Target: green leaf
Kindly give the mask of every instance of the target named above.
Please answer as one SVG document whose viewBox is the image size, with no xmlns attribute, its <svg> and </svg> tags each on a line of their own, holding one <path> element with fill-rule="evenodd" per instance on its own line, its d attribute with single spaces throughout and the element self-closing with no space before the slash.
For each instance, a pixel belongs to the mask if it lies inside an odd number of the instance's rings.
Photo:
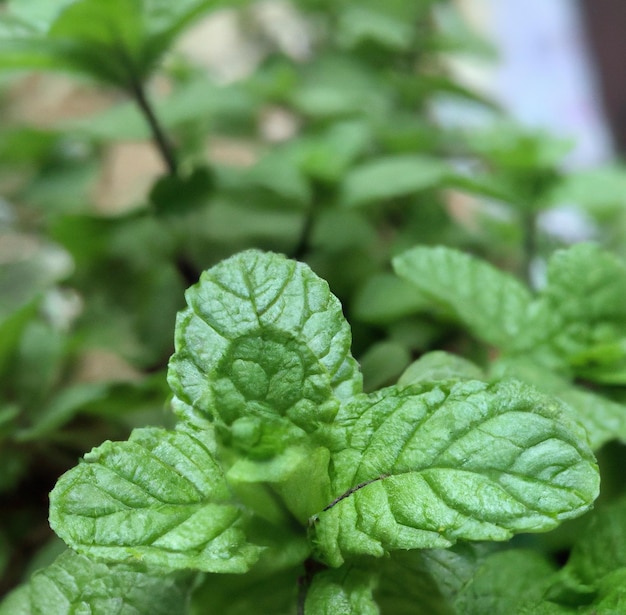
<svg viewBox="0 0 626 615">
<path fill-rule="evenodd" d="M 40 296 L 57 282 L 70 274 L 73 267 L 72 259 L 68 253 L 56 244 L 42 244 L 34 237 L 15 234 L 3 234 L 1 236 L 4 244 L 0 266 L 0 323 L 17 311 Z"/>
<path fill-rule="evenodd" d="M 587 611 L 587 615 L 620 615 L 626 611 L 626 568 L 621 568 L 610 573 L 600 582 L 598 596 Z"/>
<path fill-rule="evenodd" d="M 395 321 L 402 317 L 426 311 L 430 305 L 430 301 L 419 292 L 413 284 L 390 273 L 378 273 L 367 280 L 366 284 L 358 290 L 353 303 L 353 309 L 354 317 L 366 323 L 383 324 Z"/>
<path fill-rule="evenodd" d="M 345 177 L 341 187 L 343 204 L 347 206 L 360 206 L 374 202 L 409 195 L 420 191 L 438 186 L 449 172 L 449 167 L 438 159 L 412 155 L 396 155 L 372 160 L 354 168 Z"/>
<path fill-rule="evenodd" d="M 577 421 L 581 423 L 587 432 L 591 448 L 596 451 L 605 443 L 616 439 L 626 442 L 626 405 L 612 400 L 606 396 L 583 387 L 574 385 L 567 379 L 551 371 L 528 357 L 504 357 L 491 365 L 491 379 L 515 378 L 537 387 L 543 392 L 557 397 L 570 408 Z"/>
<path fill-rule="evenodd" d="M 35 573 L 28 582 L 10 594 L 0 606 L 0 615 L 71 615 L 86 613 L 94 615 L 184 615 L 188 612 L 189 597 L 193 575 L 177 573 L 168 575 L 146 569 L 142 570 L 121 565 L 108 565 L 67 550 L 49 566 Z"/>
<path fill-rule="evenodd" d="M 20 37 L 0 41 L 0 66 L 7 68 L 36 68 L 77 71 L 125 88 L 146 78 L 179 33 L 201 13 L 211 7 L 220 4 L 219 0 L 186 0 L 173 4 L 158 0 L 79 0 L 58 3 L 54 11 L 47 9 L 27 16 L 31 18 L 39 17 L 29 31 L 22 32 Z"/>
<path fill-rule="evenodd" d="M 257 568 L 244 575 L 207 575 L 200 586 L 194 590 L 190 615 L 207 615 L 215 613 L 222 615 L 250 615 L 254 613 L 277 615 L 294 615 L 298 580 L 302 569 L 297 568 L 270 574 L 257 573 Z"/>
<path fill-rule="evenodd" d="M 583 375 L 587 372 L 593 373 L 601 381 L 602 370 L 612 373 L 618 364 L 621 371 L 626 363 L 626 305 L 623 300 L 626 295 L 626 265 L 616 257 L 593 244 L 578 244 L 566 250 L 557 251 L 550 259 L 548 266 L 547 284 L 534 311 L 534 320 L 530 320 L 529 326 L 535 328 L 523 342 L 525 348 L 533 349 L 537 345 L 555 353 L 567 365 L 577 373 Z"/>
<path fill-rule="evenodd" d="M 453 384 L 425 385 L 398 390 L 391 388 L 343 404 L 332 431 L 325 435 L 334 458 L 333 491 L 335 498 L 310 521 L 313 545 L 320 559 L 336 568 L 348 557 L 365 554 L 379 557 L 394 549 L 437 548 L 452 545 L 458 540 L 506 540 L 518 532 L 543 532 L 588 510 L 598 493 L 599 475 L 583 429 L 571 421 L 558 402 L 514 380 L 493 385 L 471 380 Z"/>
<path fill-rule="evenodd" d="M 413 41 L 416 31 L 412 23 L 388 14 L 383 10 L 373 10 L 369 7 L 356 4 L 350 4 L 339 14 L 338 31 L 338 37 L 341 45 L 348 48 L 353 48 L 364 42 L 372 41 L 390 49 L 398 51 L 407 50 Z"/>
<path fill-rule="evenodd" d="M 110 385 L 103 383 L 84 383 L 63 388 L 57 394 L 53 396 L 43 409 L 41 413 L 37 415 L 37 419 L 31 427 L 20 431 L 15 437 L 21 441 L 30 441 L 39 439 L 44 437 L 65 424 L 88 404 L 106 399 L 109 393 Z"/>
<path fill-rule="evenodd" d="M 540 554 L 526 549 L 517 549 L 491 555 L 478 568 L 471 579 L 461 590 L 454 601 L 457 612 L 466 615 L 509 615 L 517 612 L 523 603 L 535 604 L 541 601 L 545 592 L 550 584 L 555 571 L 553 566 Z"/>
<path fill-rule="evenodd" d="M 230 258 L 203 274 L 199 283 L 187 291 L 188 308 L 179 314 L 176 327 L 176 352 L 171 359 L 168 377 L 174 394 L 201 414 L 216 420 L 218 425 L 228 427 L 227 440 L 232 437 L 232 444 L 261 457 L 272 456 L 334 418 L 340 401 L 361 390 L 362 384 L 357 364 L 350 354 L 351 335 L 337 299 L 331 294 L 327 284 L 306 266 L 276 254 L 247 251 Z"/>
<path fill-rule="evenodd" d="M 242 483 L 270 483 L 276 492 L 280 494 L 289 510 L 303 523 L 327 501 L 330 496 L 330 483 L 328 471 L 330 457 L 328 449 L 321 447 L 299 446 L 290 448 L 268 460 L 255 460 L 243 458 L 237 460 L 228 471 L 227 478 L 235 486 Z"/>
<path fill-rule="evenodd" d="M 314 177 L 323 181 L 335 183 L 340 180 L 357 157 L 366 151 L 372 140 L 371 127 L 368 123 L 356 120 L 336 122 L 321 134 L 307 138 L 302 138 L 296 148 L 301 160 L 301 166 L 305 172 Z"/>
<path fill-rule="evenodd" d="M 476 380 L 483 378 L 483 373 L 474 363 L 462 357 L 442 351 L 432 351 L 424 355 L 410 365 L 399 378 L 398 386 L 403 387 L 423 382 L 433 382 L 445 380 L 471 379 Z"/>
<path fill-rule="evenodd" d="M 397 551 L 381 562 L 381 580 L 374 595 L 384 615 L 458 615 L 452 605 L 452 599 L 471 578 L 478 564 L 484 556 L 484 545 L 464 544 L 460 543 L 449 549 Z"/>
<path fill-rule="evenodd" d="M 400 375 L 410 362 L 411 357 L 409 351 L 405 345 L 401 343 L 387 340 L 372 345 L 368 350 L 360 359 L 361 368 L 363 373 L 365 390 L 372 391 L 387 385 L 395 383 Z"/>
<path fill-rule="evenodd" d="M 149 197 L 156 210 L 157 214 L 165 216 L 181 215 L 194 209 L 205 206 L 215 187 L 213 174 L 208 167 L 197 167 L 186 178 L 178 175 L 167 175 L 160 177 L 151 189 Z"/>
<path fill-rule="evenodd" d="M 358 113 L 387 116 L 391 107 L 391 90 L 381 82 L 379 73 L 355 59 L 349 59 L 344 55 L 340 55 L 328 53 L 317 58 L 315 62 L 302 66 L 299 72 L 302 76 L 300 81 L 294 89 L 290 101 L 297 110 L 313 118 L 325 119 L 343 115 Z"/>
<path fill-rule="evenodd" d="M 613 571 L 620 568 L 626 568 L 626 498 L 622 498 L 594 512 L 583 534 L 575 544 L 564 571 L 568 575 L 585 585 L 594 586 Z"/>
<path fill-rule="evenodd" d="M 153 564 L 168 570 L 190 568 L 213 572 L 245 572 L 258 557 L 259 549 L 246 543 L 242 528 L 242 510 L 234 503 L 221 469 L 211 453 L 211 443 L 196 432 L 179 430 L 174 432 L 153 428 L 134 430 L 127 442 L 106 442 L 86 455 L 84 461 L 61 477 L 51 494 L 50 524 L 57 534 L 71 547 L 82 553 L 110 561 Z"/>
<path fill-rule="evenodd" d="M 304 610 L 304 615 L 379 615 L 380 612 L 372 595 L 377 579 L 375 575 L 371 572 L 351 566 L 345 566 L 339 569 L 325 571 L 315 575 L 306 595 Z"/>
<path fill-rule="evenodd" d="M 550 201 L 556 205 L 560 205 L 564 203 L 575 203 L 580 208 L 590 213 L 600 220 L 610 222 L 613 217 L 622 213 L 626 204 L 626 170 L 622 165 L 608 166 L 603 165 L 602 167 L 567 174 L 552 191 L 550 195 Z"/>
<path fill-rule="evenodd" d="M 190 80 L 177 86 L 169 95 L 162 97 L 155 97 L 152 103 L 155 114 L 165 128 L 172 129 L 190 123 L 205 122 L 210 118 L 225 119 L 242 123 L 255 113 L 256 100 L 239 84 L 218 85 L 205 77 Z M 64 129 L 98 141 L 137 140 L 150 138 L 150 129 L 135 102 L 127 101 L 112 106 L 101 112 L 86 118 L 71 118 L 58 125 Z M 198 104 L 198 100 L 203 100 L 202 106 Z"/>
<path fill-rule="evenodd" d="M 393 260 L 394 269 L 398 275 L 414 284 L 420 292 L 431 298 L 434 304 L 447 310 L 467 327 L 479 339 L 501 348 L 512 345 L 523 332 L 524 322 L 532 300 L 530 292 L 511 275 L 501 272 L 489 264 L 456 250 L 440 246 L 436 247 L 417 247 L 402 254 Z"/>
</svg>

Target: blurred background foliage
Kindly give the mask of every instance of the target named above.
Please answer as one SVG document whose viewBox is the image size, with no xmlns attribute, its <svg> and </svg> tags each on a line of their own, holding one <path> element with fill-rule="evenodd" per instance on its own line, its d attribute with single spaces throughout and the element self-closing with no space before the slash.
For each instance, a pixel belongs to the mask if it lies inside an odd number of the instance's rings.
<svg viewBox="0 0 626 615">
<path fill-rule="evenodd" d="M 570 240 L 542 225 L 542 217 L 564 203 L 576 208 L 589 236 L 624 256 L 626 229 L 626 173 L 618 166 L 567 174 L 563 162 L 571 145 L 546 133 L 521 128 L 495 103 L 460 81 L 452 67 L 460 56 L 495 62 L 495 52 L 464 23 L 454 3 L 443 0 L 269 0 L 265 1 L 151 0 L 10 0 L 0 4 L 0 420 L 0 589 L 4 592 L 60 549 L 47 526 L 47 492 L 85 451 L 106 439 L 123 439 L 135 425 L 170 424 L 165 373 L 173 345 L 173 325 L 186 288 L 217 261 L 249 246 L 281 252 L 306 262 L 331 285 L 353 327 L 354 353 L 361 363 L 368 390 L 392 383 L 416 357 L 433 348 L 453 351 L 484 365 L 489 352 L 392 272 L 390 258 L 411 246 L 443 244 L 475 253 L 537 286 L 541 284 L 541 265 L 555 248 Z M 478 109 L 487 120 L 478 127 L 439 121 L 437 110 L 446 103 Z"/>
</svg>

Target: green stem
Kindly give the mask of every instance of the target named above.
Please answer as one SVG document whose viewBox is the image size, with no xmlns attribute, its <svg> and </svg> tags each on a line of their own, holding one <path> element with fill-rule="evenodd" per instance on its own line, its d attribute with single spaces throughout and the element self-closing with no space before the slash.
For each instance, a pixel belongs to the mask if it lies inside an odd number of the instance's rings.
<svg viewBox="0 0 626 615">
<path fill-rule="evenodd" d="M 523 254 L 522 271 L 524 279 L 532 286 L 532 265 L 537 253 L 537 235 L 536 231 L 537 221 L 537 216 L 534 211 L 524 212 L 522 221 L 523 229 Z"/>
<path fill-rule="evenodd" d="M 129 91 L 135 100 L 151 131 L 153 140 L 165 163 L 169 174 L 172 176 L 176 176 L 178 172 L 178 166 L 175 154 L 174 149 L 158 119 L 148 98 L 142 81 L 133 74 L 129 80 Z"/>
</svg>

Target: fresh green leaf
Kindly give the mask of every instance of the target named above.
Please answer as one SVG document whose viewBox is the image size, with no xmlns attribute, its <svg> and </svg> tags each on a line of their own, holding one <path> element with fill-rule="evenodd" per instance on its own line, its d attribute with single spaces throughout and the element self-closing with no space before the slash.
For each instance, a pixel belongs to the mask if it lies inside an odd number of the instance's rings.
<svg viewBox="0 0 626 615">
<path fill-rule="evenodd" d="M 71 273 L 73 264 L 69 254 L 59 246 L 54 244 L 41 245 L 34 237 L 22 236 L 15 234 L 2 234 L 1 238 L 4 245 L 0 250 L 0 256 L 2 260 L 0 264 L 0 322 L 7 318 L 16 311 L 41 296 L 43 292 Z"/>
<path fill-rule="evenodd" d="M 109 386 L 104 383 L 85 383 L 62 389 L 58 394 L 54 396 L 37 416 L 36 423 L 29 428 L 22 430 L 16 434 L 16 439 L 23 442 L 38 439 L 44 437 L 63 425 L 72 418 L 86 405 L 98 401 L 104 400 L 109 392 Z"/>
<path fill-rule="evenodd" d="M 410 362 L 410 353 L 406 346 L 400 343 L 392 341 L 384 341 L 372 345 L 364 355 L 359 358 L 364 379 L 364 386 L 366 391 L 371 391 L 393 383 L 397 380 L 400 375 Z"/>
<path fill-rule="evenodd" d="M 159 0 L 111 0 L 104 3 L 99 0 L 77 0 L 72 2 L 58 1 L 53 10 L 49 8 L 27 16 L 40 18 L 32 23 L 32 31 L 27 31 L 17 38 L 0 40 L 0 66 L 7 68 L 36 68 L 77 71 L 125 88 L 131 88 L 149 75 L 174 39 L 201 13 L 219 4 L 219 0 L 185 0 L 172 5 Z M 42 19 L 49 23 L 41 23 Z"/>
<path fill-rule="evenodd" d="M 496 269 L 492 266 L 460 251 L 441 247 L 417 247 L 402 254 L 393 260 L 394 268 L 398 275 L 414 284 L 421 293 L 429 297 L 435 304 L 447 310 L 465 325 L 477 338 L 501 348 L 505 348 L 513 344 L 524 332 L 523 327 L 532 299 L 530 292 L 512 276 Z"/>
<path fill-rule="evenodd" d="M 459 356 L 442 351 L 433 351 L 424 355 L 410 365 L 399 378 L 398 386 L 403 387 L 423 382 L 433 382 L 447 380 L 469 379 L 478 380 L 483 378 L 482 371 L 472 362 Z"/>
<path fill-rule="evenodd" d="M 588 509 L 598 493 L 598 472 L 584 432 L 555 401 L 516 381 L 491 385 L 471 380 L 451 385 L 425 385 L 398 390 L 391 388 L 344 403 L 328 438 L 334 462 L 333 491 L 335 498 L 311 520 L 312 540 L 319 557 L 332 566 L 339 566 L 347 557 L 366 554 L 379 557 L 394 549 L 447 547 L 459 540 L 506 540 L 518 532 L 544 532 Z"/>
<path fill-rule="evenodd" d="M 367 280 L 366 284 L 357 291 L 353 307 L 354 317 L 367 323 L 378 324 L 384 324 L 415 313 L 426 311 L 430 304 L 429 298 L 425 297 L 409 282 L 390 273 L 378 273 Z"/>
<path fill-rule="evenodd" d="M 578 244 L 568 249 L 556 252 L 549 260 L 547 282 L 529 324 L 535 330 L 523 341 L 525 347 L 531 348 L 535 345 L 542 345 L 553 352 L 573 370 L 584 375 L 585 371 L 592 370 L 601 378 L 602 369 L 612 371 L 617 363 L 626 363 L 626 306 L 622 298 L 626 295 L 626 265 L 616 257 L 593 244 Z"/>
<path fill-rule="evenodd" d="M 583 534 L 576 543 L 564 571 L 584 585 L 594 586 L 613 571 L 626 567 L 626 499 L 622 498 L 594 512 Z"/>
<path fill-rule="evenodd" d="M 523 603 L 535 604 L 541 601 L 544 593 L 549 586 L 555 571 L 553 566 L 539 553 L 523 549 L 514 549 L 491 555 L 478 567 L 470 581 L 462 589 L 454 600 L 456 611 L 465 615 L 482 615 L 486 613 L 493 615 L 509 615 L 517 612 Z"/>
<path fill-rule="evenodd" d="M 350 354 L 351 334 L 338 301 L 330 292 L 327 285 L 307 267 L 278 255 L 249 251 L 232 257 L 203 274 L 199 283 L 187 292 L 188 308 L 179 314 L 176 329 L 176 352 L 170 361 L 169 382 L 176 395 L 199 412 L 228 427 L 233 444 L 263 458 L 279 452 L 319 426 L 332 420 L 338 408 L 339 400 L 349 397 L 361 389 L 361 377 L 356 363 Z"/>
<path fill-rule="evenodd" d="M 343 204 L 347 206 L 360 206 L 374 202 L 409 195 L 425 189 L 437 187 L 449 172 L 448 166 L 440 160 L 422 156 L 398 155 L 391 157 L 387 157 L 367 162 L 354 168 L 345 176 L 341 187 Z"/>
<path fill-rule="evenodd" d="M 550 201 L 556 205 L 560 205 L 564 203 L 574 203 L 579 207 L 603 221 L 610 221 L 613 216 L 622 212 L 626 203 L 626 173 L 624 167 L 615 165 L 580 171 L 566 175 L 550 194 Z"/>
<path fill-rule="evenodd" d="M 351 114 L 358 114 L 387 117 L 391 111 L 392 90 L 380 79 L 379 73 L 353 58 L 331 53 L 327 53 L 317 58 L 316 62 L 304 65 L 300 71 L 301 79 L 290 98 L 295 108 L 307 116 L 324 119 Z"/>
<path fill-rule="evenodd" d="M 380 612 L 373 598 L 372 593 L 377 581 L 376 576 L 370 572 L 351 566 L 345 566 L 339 569 L 325 571 L 315 575 L 306 595 L 304 610 L 304 615 L 379 615 Z"/>
<path fill-rule="evenodd" d="M 234 502 L 221 469 L 210 450 L 211 441 L 197 432 L 181 430 L 171 432 L 154 428 L 136 429 L 127 442 L 106 442 L 86 455 L 83 462 L 60 478 L 51 494 L 50 524 L 58 535 L 69 545 L 82 553 L 111 561 L 157 565 L 167 570 L 186 568 L 215 572 L 245 572 L 258 557 L 259 549 L 247 543 L 242 530 L 243 513 Z"/>
<path fill-rule="evenodd" d="M 373 41 L 393 50 L 408 50 L 416 34 L 415 29 L 410 22 L 387 14 L 382 10 L 373 10 L 369 7 L 358 4 L 350 4 L 339 14 L 338 35 L 340 44 L 348 48 L 353 48 L 364 42 Z"/>
<path fill-rule="evenodd" d="M 626 611 L 626 568 L 623 567 L 610 573 L 600 581 L 598 595 L 596 599 L 590 606 L 586 615 L 620 615 Z"/>
<path fill-rule="evenodd" d="M 299 568 L 267 574 L 256 573 L 256 569 L 244 575 L 207 575 L 201 584 L 193 593 L 190 615 L 204 615 L 215 613 L 222 615 L 248 615 L 255 613 L 278 615 L 294 615 L 295 609 L 298 579 L 301 573 Z"/>
<path fill-rule="evenodd" d="M 234 486 L 244 483 L 270 483 L 283 498 L 288 509 L 303 523 L 330 498 L 330 483 L 328 471 L 330 459 L 329 450 L 323 447 L 314 448 L 305 446 L 289 448 L 279 455 L 267 460 L 238 459 L 228 471 L 227 477 Z"/>
<path fill-rule="evenodd" d="M 384 615 L 458 615 L 453 606 L 453 599 L 470 580 L 478 564 L 485 555 L 480 545 L 460 543 L 449 549 L 398 551 L 382 562 L 380 583 L 375 593 L 375 597 Z"/>
<path fill-rule="evenodd" d="M 370 125 L 362 121 L 354 120 L 334 123 L 324 132 L 308 139 L 301 139 L 300 148 L 301 168 L 310 175 L 323 181 L 336 183 L 340 180 L 357 157 L 363 153 L 370 144 L 372 138 Z"/>
<path fill-rule="evenodd" d="M 551 371 L 528 357 L 504 357 L 491 365 L 491 379 L 515 378 L 537 387 L 542 392 L 557 397 L 569 407 L 575 417 L 583 426 L 587 432 L 592 449 L 597 450 L 605 443 L 615 439 L 626 442 L 626 406 L 587 388 L 572 384 L 569 380 Z"/>
<path fill-rule="evenodd" d="M 188 573 L 164 574 L 154 570 L 134 568 L 121 565 L 111 566 L 67 550 L 49 566 L 35 573 L 28 582 L 10 594 L 0 605 L 0 615 L 70 615 L 86 613 L 93 615 L 185 615 L 188 611 L 189 597 L 193 575 Z"/>
<path fill-rule="evenodd" d="M 374 225 L 359 211 L 334 208 L 320 211 L 313 221 L 313 227 L 310 234 L 310 245 L 324 252 L 328 258 L 338 253 L 342 256 L 362 250 L 364 246 L 374 246 L 379 240 Z M 345 232 L 346 227 L 350 229 L 350 233 Z"/>
<path fill-rule="evenodd" d="M 166 216 L 177 215 L 179 216 L 189 211 L 206 205 L 207 201 L 214 189 L 214 178 L 211 170 L 206 167 L 198 167 L 192 171 L 188 177 L 181 177 L 177 175 L 166 175 L 162 177 L 153 185 L 149 197 L 158 214 Z"/>
</svg>

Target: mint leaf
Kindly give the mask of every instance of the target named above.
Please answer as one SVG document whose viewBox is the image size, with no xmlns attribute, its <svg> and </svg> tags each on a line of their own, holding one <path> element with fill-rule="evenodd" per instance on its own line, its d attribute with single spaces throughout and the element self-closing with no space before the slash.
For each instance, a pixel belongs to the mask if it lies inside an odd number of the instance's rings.
<svg viewBox="0 0 626 615">
<path fill-rule="evenodd" d="M 524 604 L 535 604 L 541 601 L 555 571 L 552 565 L 541 555 L 533 551 L 522 549 L 515 549 L 491 555 L 478 567 L 470 581 L 463 587 L 454 601 L 457 612 L 466 615 L 509 615 L 516 612 Z"/>
<path fill-rule="evenodd" d="M 71 547 L 84 554 L 117 562 L 142 562 L 163 567 L 167 570 L 189 568 L 212 572 L 245 572 L 258 557 L 259 549 L 246 543 L 242 528 L 242 511 L 232 500 L 231 494 L 220 467 L 211 453 L 210 446 L 198 433 L 181 430 L 169 432 L 160 428 L 135 429 L 127 442 L 107 442 L 85 455 L 84 461 L 61 477 L 51 494 L 50 524 L 56 533 Z"/>
<path fill-rule="evenodd" d="M 354 299 L 352 310 L 354 317 L 364 322 L 376 324 L 385 324 L 406 316 L 425 311 L 430 305 L 430 300 L 420 295 L 414 285 L 390 273 L 379 273 L 372 276 L 359 291 Z"/>
<path fill-rule="evenodd" d="M 433 382 L 446 380 L 471 379 L 475 380 L 483 377 L 481 370 L 472 362 L 462 357 L 443 351 L 433 351 L 423 355 L 403 372 L 398 381 L 398 386 L 403 387 L 419 383 Z"/>
<path fill-rule="evenodd" d="M 591 390 L 571 384 L 569 380 L 549 370 L 528 357 L 520 358 L 505 357 L 492 365 L 492 378 L 517 378 L 540 389 L 544 393 L 555 396 L 568 406 L 577 420 L 582 424 L 588 435 L 591 448 L 597 451 L 604 443 L 617 439 L 626 443 L 626 405 L 610 399 Z"/>
<path fill-rule="evenodd" d="M 329 474 L 330 452 L 324 447 L 315 447 L 301 445 L 288 448 L 282 453 L 266 460 L 258 460 L 239 458 L 228 471 L 227 478 L 234 486 L 251 483 L 270 483 L 276 492 L 280 494 L 289 511 L 304 524 L 310 516 L 320 509 L 330 499 L 330 483 Z"/>
<path fill-rule="evenodd" d="M 48 567 L 35 573 L 28 582 L 10 594 L 0 606 L 0 615 L 72 615 L 80 613 L 95 615 L 184 615 L 188 612 L 190 590 L 194 575 L 179 573 L 167 575 L 148 570 L 142 570 L 122 565 L 108 565 L 67 550 Z"/>
<path fill-rule="evenodd" d="M 396 382 L 399 377 L 410 362 L 411 355 L 406 345 L 400 342 L 387 340 L 372 344 L 365 354 L 359 358 L 364 380 L 364 387 L 365 391 L 371 391 Z"/>
<path fill-rule="evenodd" d="M 621 568 L 610 573 L 600 582 L 598 596 L 587 611 L 588 615 L 598 615 L 602 614 L 611 615 L 619 615 L 626 612 L 626 568 Z"/>
<path fill-rule="evenodd" d="M 418 247 L 405 252 L 393 260 L 394 269 L 399 276 L 414 284 L 420 292 L 460 321 L 478 338 L 499 348 L 507 348 L 523 333 L 524 322 L 532 300 L 531 292 L 510 275 L 502 272 L 487 263 L 459 251 L 440 246 L 434 248 Z"/>
<path fill-rule="evenodd" d="M 306 595 L 304 615 L 379 615 L 380 611 L 373 598 L 372 592 L 376 583 L 376 576 L 371 572 L 351 566 L 346 566 L 336 570 L 329 570 L 315 575 Z"/>
<path fill-rule="evenodd" d="M 599 474 L 582 428 L 571 422 L 559 403 L 516 381 L 490 385 L 472 380 L 459 383 L 417 386 L 399 390 L 390 388 L 369 396 L 362 395 L 343 405 L 333 428 L 325 436 L 334 458 L 332 481 L 335 498 L 311 520 L 312 541 L 318 557 L 333 567 L 341 565 L 346 557 L 364 554 L 380 557 L 390 550 L 445 547 L 459 540 L 506 540 L 516 533 L 548 531 L 561 521 L 583 514 L 598 494 Z"/>
<path fill-rule="evenodd" d="M 610 382 L 617 383 L 626 382 L 626 305 L 623 300 L 626 295 L 626 265 L 613 255 L 592 244 L 578 244 L 566 250 L 557 251 L 548 262 L 548 280 L 528 325 L 535 330 L 524 340 L 526 348 L 536 351 L 536 346 L 543 347 L 556 354 L 565 365 L 578 374 L 602 382 L 605 370 Z"/>
<path fill-rule="evenodd" d="M 37 68 L 78 71 L 125 88 L 134 80 L 142 80 L 150 74 L 171 43 L 194 18 L 207 9 L 220 4 L 220 0 L 184 0 L 173 5 L 162 0 L 78 0 L 73 2 L 57 0 L 55 8 L 26 15 L 27 19 L 16 37 L 0 37 L 0 66 L 7 68 Z M 20 23 L 20 12 L 16 12 L 14 19 L 6 22 L 15 30 Z M 10 10 L 9 19 L 14 11 Z"/>
<path fill-rule="evenodd" d="M 626 498 L 622 498 L 617 501 L 594 512 L 584 533 L 574 546 L 570 557 L 564 570 L 582 584 L 593 586 L 616 569 L 626 568 Z"/>
<path fill-rule="evenodd" d="M 456 615 L 452 599 L 465 584 L 471 579 L 483 549 L 479 546 L 459 543 L 450 549 L 396 551 L 382 562 L 380 583 L 375 592 L 375 597 L 383 613 L 397 615 Z"/>
<path fill-rule="evenodd" d="M 449 167 L 440 160 L 423 156 L 411 155 L 395 155 L 381 158 L 368 162 L 356 167 L 346 175 L 341 185 L 342 199 L 343 204 L 347 206 L 360 206 L 387 199 L 409 195 L 420 191 L 438 186 L 449 172 Z"/>
<path fill-rule="evenodd" d="M 362 382 L 357 363 L 350 354 L 351 334 L 339 302 L 331 293 L 327 285 L 306 266 L 276 254 L 247 251 L 232 257 L 204 273 L 199 283 L 189 289 L 186 296 L 189 307 L 179 314 L 176 327 L 176 352 L 170 362 L 168 380 L 176 396 L 197 412 L 216 421 L 226 442 L 257 457 L 268 457 L 280 451 L 334 418 L 341 399 L 348 398 L 362 389 Z"/>
<path fill-rule="evenodd" d="M 298 580 L 302 570 L 296 568 L 271 574 L 266 574 L 256 568 L 245 575 L 206 575 L 201 584 L 193 593 L 191 615 L 249 615 L 253 614 L 294 615 Z"/>
</svg>

